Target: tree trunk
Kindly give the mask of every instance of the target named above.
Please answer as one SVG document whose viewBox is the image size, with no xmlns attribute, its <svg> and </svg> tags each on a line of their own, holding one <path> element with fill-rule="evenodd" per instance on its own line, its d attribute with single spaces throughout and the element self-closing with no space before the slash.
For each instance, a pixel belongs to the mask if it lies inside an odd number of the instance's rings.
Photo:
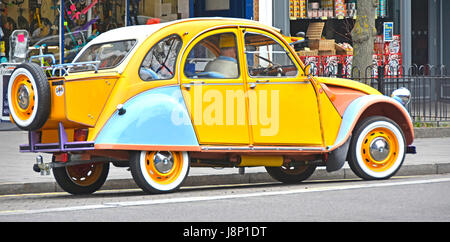
<svg viewBox="0 0 450 242">
<path fill-rule="evenodd" d="M 358 0 L 357 5 L 357 18 L 353 29 L 351 33 L 353 42 L 354 53 L 352 64 L 352 77 L 366 84 L 370 85 L 370 78 L 372 70 L 369 66 L 373 65 L 374 40 L 376 35 L 375 21 L 376 9 L 379 0 Z"/>
</svg>

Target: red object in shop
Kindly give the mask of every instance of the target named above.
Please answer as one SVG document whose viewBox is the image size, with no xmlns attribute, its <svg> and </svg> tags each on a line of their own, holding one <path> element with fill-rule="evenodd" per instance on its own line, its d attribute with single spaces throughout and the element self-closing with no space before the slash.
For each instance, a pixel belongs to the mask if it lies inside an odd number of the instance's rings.
<svg viewBox="0 0 450 242">
<path fill-rule="evenodd" d="M 342 60 L 340 55 L 329 55 L 327 56 L 321 56 L 322 61 L 323 75 L 331 77 L 337 77 L 339 73 L 339 64 L 342 63 Z"/>
<path fill-rule="evenodd" d="M 160 23 L 160 19 L 158 18 L 151 18 L 147 20 L 146 25 L 156 24 Z"/>
<path fill-rule="evenodd" d="M 316 76 L 322 73 L 321 70 L 321 56 L 300 56 L 301 61 L 303 62 L 306 67 L 309 63 L 310 65 L 310 73 L 314 76 Z"/>
<path fill-rule="evenodd" d="M 353 55 L 343 55 L 341 59 L 342 61 L 342 74 L 344 78 L 351 78 L 352 74 L 352 67 Z"/>
<path fill-rule="evenodd" d="M 385 55 L 385 76 L 402 76 L 404 69 L 403 71 L 402 64 L 403 66 L 402 59 L 402 53 L 396 53 L 398 54 L 393 54 Z"/>
<path fill-rule="evenodd" d="M 400 35 L 394 35 L 393 37 L 393 41 L 389 42 L 385 42 L 384 45 L 384 53 L 382 54 L 397 54 L 401 53 L 401 42 Z"/>
<path fill-rule="evenodd" d="M 355 75 L 364 76 L 367 71 L 367 75 L 373 78 L 378 78 L 379 71 L 377 67 L 384 66 L 384 76 L 389 77 L 393 76 L 398 77 L 402 76 L 404 71 L 402 67 L 402 53 L 395 54 L 373 54 L 373 64 L 377 68 L 366 68 L 360 71 L 352 69 L 352 65 L 353 55 L 340 55 L 318 56 L 300 56 L 300 58 L 305 65 L 312 64 L 310 69 L 313 76 L 325 76 L 334 77 L 341 76 L 344 78 L 351 78 L 352 71 L 356 71 Z M 341 71 L 339 64 L 341 64 Z"/>
<path fill-rule="evenodd" d="M 362 70 L 354 70 L 356 75 L 362 76 L 367 75 L 373 78 L 378 78 L 379 74 L 379 67 L 384 65 L 384 77 L 402 77 L 404 70 L 402 66 L 403 62 L 401 48 L 401 40 L 400 35 L 394 35 L 392 42 L 382 42 L 382 36 L 377 36 L 374 47 L 373 65 L 378 67 L 369 68 L 369 67 Z M 332 55 L 330 56 L 300 56 L 300 58 L 306 66 L 311 63 L 311 70 L 313 75 L 336 77 L 337 76 L 341 76 L 345 78 L 351 78 L 353 55 Z M 339 68 L 343 68 L 340 71 Z M 340 63 L 342 67 L 339 66 Z"/>
</svg>

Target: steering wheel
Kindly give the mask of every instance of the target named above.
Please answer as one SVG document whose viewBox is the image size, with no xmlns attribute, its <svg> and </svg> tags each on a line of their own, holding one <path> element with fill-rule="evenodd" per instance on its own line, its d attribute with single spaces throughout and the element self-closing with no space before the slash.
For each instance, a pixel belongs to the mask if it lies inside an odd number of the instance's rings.
<svg viewBox="0 0 450 242">
<path fill-rule="evenodd" d="M 255 56 L 269 63 L 269 66 L 265 67 L 263 71 L 263 73 L 267 73 L 265 74 L 270 75 L 271 72 L 273 72 L 273 70 L 276 70 L 277 75 L 283 75 L 283 69 L 282 69 L 280 64 L 274 62 L 266 58 L 259 55 L 255 54 Z"/>
</svg>

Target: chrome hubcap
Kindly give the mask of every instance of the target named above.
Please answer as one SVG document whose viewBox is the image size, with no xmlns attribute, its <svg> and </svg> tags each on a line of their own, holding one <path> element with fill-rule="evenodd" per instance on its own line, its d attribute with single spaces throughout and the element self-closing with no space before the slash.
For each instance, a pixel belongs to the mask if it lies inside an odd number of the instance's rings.
<svg viewBox="0 0 450 242">
<path fill-rule="evenodd" d="M 30 102 L 29 101 L 29 92 L 26 86 L 25 85 L 21 85 L 18 90 L 17 101 L 19 105 L 19 107 L 23 109 L 27 109 Z"/>
<path fill-rule="evenodd" d="M 154 165 L 157 171 L 163 174 L 170 172 L 174 165 L 174 160 L 173 156 L 171 152 L 156 152 L 153 159 L 154 163 Z"/>
<path fill-rule="evenodd" d="M 370 154 L 375 161 L 381 161 L 385 160 L 388 156 L 390 151 L 389 145 L 386 139 L 382 137 L 377 137 L 379 138 L 375 138 L 370 145 Z"/>
</svg>

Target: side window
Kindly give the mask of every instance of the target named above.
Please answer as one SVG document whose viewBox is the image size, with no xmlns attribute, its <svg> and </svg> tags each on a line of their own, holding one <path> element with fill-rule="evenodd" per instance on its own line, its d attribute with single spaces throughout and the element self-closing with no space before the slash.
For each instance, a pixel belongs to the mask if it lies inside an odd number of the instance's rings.
<svg viewBox="0 0 450 242">
<path fill-rule="evenodd" d="M 236 36 L 232 33 L 222 33 L 206 37 L 195 45 L 190 52 L 185 63 L 184 72 L 187 77 L 196 79 L 197 78 L 235 78 L 239 77 L 239 70 L 237 56 L 237 47 Z"/>
<path fill-rule="evenodd" d="M 245 33 L 245 52 L 249 74 L 252 77 L 279 77 L 284 76 L 293 77 L 297 75 L 298 69 L 292 60 L 289 56 L 287 51 L 275 40 L 263 34 L 251 33 Z"/>
<path fill-rule="evenodd" d="M 175 72 L 176 62 L 177 57 L 180 50 L 182 46 L 181 38 L 177 35 L 172 35 L 163 39 L 153 46 L 147 54 L 143 61 L 139 70 L 139 75 L 143 81 L 170 79 L 173 78 Z"/>
</svg>

